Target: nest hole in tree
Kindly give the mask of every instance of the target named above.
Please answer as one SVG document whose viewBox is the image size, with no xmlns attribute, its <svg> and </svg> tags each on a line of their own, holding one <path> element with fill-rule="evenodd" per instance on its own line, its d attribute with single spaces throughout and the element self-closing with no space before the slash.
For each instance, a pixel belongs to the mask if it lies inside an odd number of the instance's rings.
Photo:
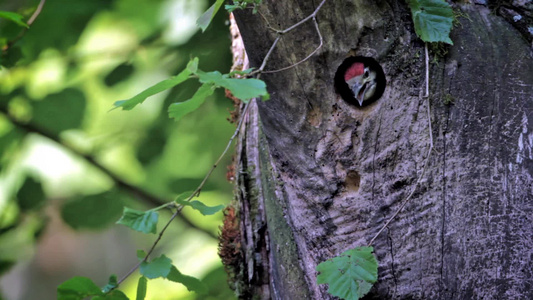
<svg viewBox="0 0 533 300">
<path fill-rule="evenodd" d="M 334 79 L 335 92 L 345 101 L 355 107 L 362 108 L 367 106 L 373 103 L 383 95 L 387 83 L 385 74 L 380 64 L 373 57 L 355 56 L 351 56 L 343 60 L 341 65 L 337 69 Z"/>
<path fill-rule="evenodd" d="M 354 171 L 349 171 L 346 176 L 345 183 L 345 187 L 346 191 L 351 192 L 356 192 L 359 190 L 360 186 L 360 182 L 361 178 L 358 172 Z"/>
</svg>

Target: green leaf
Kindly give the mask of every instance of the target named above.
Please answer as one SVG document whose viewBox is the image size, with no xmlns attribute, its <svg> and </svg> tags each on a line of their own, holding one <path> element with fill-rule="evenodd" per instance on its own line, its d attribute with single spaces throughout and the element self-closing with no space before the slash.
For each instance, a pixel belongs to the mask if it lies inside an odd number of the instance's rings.
<svg viewBox="0 0 533 300">
<path fill-rule="evenodd" d="M 194 209 L 198 211 L 203 215 L 212 215 L 220 211 L 224 208 L 224 205 L 220 205 L 212 207 L 208 206 L 201 202 L 196 200 L 194 201 L 187 201 L 178 198 L 175 201 L 180 204 L 185 206 L 189 206 Z"/>
<path fill-rule="evenodd" d="M 317 283 L 322 284 L 326 283 L 329 285 L 328 292 L 332 295 L 344 299 L 356 300 L 368 293 L 373 283 L 377 282 L 377 273 L 378 263 L 373 253 L 373 247 L 357 247 L 346 251 L 340 255 L 319 264 L 315 269 L 320 273 L 317 277 Z"/>
<path fill-rule="evenodd" d="M 192 73 L 193 69 L 197 68 L 198 62 L 198 58 L 194 58 L 193 60 L 189 62 L 186 68 L 182 72 L 177 75 L 162 81 L 152 86 L 133 97 L 127 100 L 123 100 L 117 101 L 113 104 L 116 108 L 121 107 L 125 110 L 129 110 L 133 109 L 136 105 L 140 104 L 146 100 L 146 98 L 171 88 L 187 80 Z"/>
<path fill-rule="evenodd" d="M 218 0 L 210 7 L 198 18 L 196 23 L 198 27 L 202 28 L 202 32 L 206 32 L 205 31 L 220 8 L 224 2 L 224 0 Z"/>
<path fill-rule="evenodd" d="M 146 257 L 146 252 L 143 250 L 137 250 L 136 254 L 138 259 L 141 261 L 145 259 L 144 258 Z"/>
<path fill-rule="evenodd" d="M 195 93 L 191 99 L 182 102 L 176 103 L 171 104 L 168 109 L 169 115 L 170 118 L 174 118 L 175 121 L 177 121 L 187 114 L 199 108 L 204 102 L 207 97 L 213 94 L 214 90 L 214 86 L 210 83 L 206 83 L 201 86 Z"/>
<path fill-rule="evenodd" d="M 58 300 L 80 300 L 90 296 L 101 296 L 104 294 L 100 289 L 91 279 L 84 277 L 74 277 L 59 285 L 57 289 Z"/>
<path fill-rule="evenodd" d="M 205 83 L 213 83 L 218 86 L 223 87 L 231 91 L 232 94 L 237 98 L 245 102 L 250 99 L 256 97 L 262 96 L 267 94 L 266 86 L 265 82 L 258 79 L 240 79 L 228 78 L 228 75 L 222 75 L 219 71 L 209 72 L 204 72 L 199 70 L 195 73 L 199 76 L 200 82 Z"/>
<path fill-rule="evenodd" d="M 112 290 L 118 287 L 117 276 L 113 274 L 114 275 L 111 275 L 108 281 L 108 284 L 102 288 L 102 291 L 105 293 L 107 293 Z"/>
<path fill-rule="evenodd" d="M 254 68 L 250 68 L 245 70 L 240 71 L 236 70 L 237 71 L 233 71 L 229 73 L 229 77 L 233 77 L 235 75 L 246 75 L 250 73 L 254 70 Z"/>
<path fill-rule="evenodd" d="M 231 13 L 232 12 L 237 9 L 242 9 L 242 6 L 237 4 L 238 5 L 233 4 L 235 5 L 225 5 L 225 9 L 229 12 Z"/>
<path fill-rule="evenodd" d="M 144 300 L 146 296 L 147 290 L 147 278 L 143 276 L 142 275 L 139 279 L 138 283 L 137 290 L 136 300 Z"/>
<path fill-rule="evenodd" d="M 39 101 L 32 102 L 33 110 L 33 115 L 32 122 L 36 123 L 37 127 L 42 127 L 52 134 L 56 134 L 62 131 L 70 129 L 79 128 L 82 124 L 85 113 L 86 105 L 86 99 L 84 93 L 77 89 L 69 88 L 58 93 L 49 95 Z"/>
<path fill-rule="evenodd" d="M 17 201 L 19 206 L 22 211 L 25 211 L 39 208 L 46 200 L 45 194 L 41 185 L 40 181 L 29 176 L 25 180 L 22 186 L 17 193 Z"/>
<path fill-rule="evenodd" d="M 193 291 L 199 294 L 204 294 L 207 292 L 207 288 L 203 282 L 202 282 L 198 279 L 197 278 L 182 274 L 175 266 L 172 266 L 170 273 L 169 275 L 168 273 L 167 279 L 176 282 L 183 284 L 189 291 Z"/>
<path fill-rule="evenodd" d="M 118 290 L 114 290 L 109 293 L 102 296 L 97 296 L 91 299 L 92 300 L 129 300 L 129 299 L 122 291 Z"/>
<path fill-rule="evenodd" d="M 167 257 L 165 255 L 161 255 L 161 256 L 155 259 L 150 262 L 145 262 L 141 263 L 140 268 L 140 273 L 144 276 L 150 279 L 161 277 L 167 278 L 171 270 L 172 265 L 172 261 Z"/>
<path fill-rule="evenodd" d="M 217 85 L 218 86 L 222 86 L 223 81 L 228 78 L 222 74 L 218 71 L 208 72 L 204 72 L 200 70 L 196 70 L 198 71 L 194 74 L 198 75 L 200 82 L 205 83 L 213 83 Z"/>
<path fill-rule="evenodd" d="M 454 45 L 449 36 L 449 34 L 452 28 L 453 18 L 453 13 L 452 9 L 448 3 L 442 0 L 407 0 L 411 9 L 413 19 L 416 33 L 425 42 L 442 42 Z"/>
<path fill-rule="evenodd" d="M 199 59 L 196 57 L 188 63 L 187 68 L 191 73 L 191 74 L 195 74 L 196 73 L 198 69 Z"/>
<path fill-rule="evenodd" d="M 112 191 L 103 193 L 76 198 L 63 204 L 61 208 L 61 216 L 65 223 L 72 227 L 74 229 L 91 229 L 95 230 L 99 229 L 103 229 L 114 223 L 120 216 L 123 209 L 123 205 L 122 194 L 116 191 Z"/>
<path fill-rule="evenodd" d="M 176 197 L 175 201 L 179 203 L 184 202 L 191 197 L 191 195 L 195 192 L 193 191 L 187 191 L 180 194 Z"/>
<path fill-rule="evenodd" d="M 236 98 L 240 99 L 245 102 L 249 99 L 265 95 L 267 95 L 266 84 L 262 80 L 256 79 L 230 79 L 225 79 L 225 85 L 221 85 L 225 88 L 231 91 L 231 92 Z"/>
<path fill-rule="evenodd" d="M 29 28 L 29 27 L 26 23 L 22 21 L 23 17 L 23 16 L 16 13 L 4 11 L 0 11 L 0 18 L 4 18 L 12 21 L 20 26 L 27 28 Z"/>
<path fill-rule="evenodd" d="M 154 211 L 146 211 L 146 212 L 135 210 L 124 206 L 123 216 L 117 221 L 117 224 L 122 224 L 131 228 L 137 231 L 145 233 L 156 233 L 156 229 L 158 220 L 158 213 Z"/>
</svg>

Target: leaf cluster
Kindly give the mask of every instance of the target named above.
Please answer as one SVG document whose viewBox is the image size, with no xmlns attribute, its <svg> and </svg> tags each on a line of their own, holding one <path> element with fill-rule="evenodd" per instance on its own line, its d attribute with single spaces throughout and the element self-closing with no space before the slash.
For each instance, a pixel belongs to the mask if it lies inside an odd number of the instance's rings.
<svg viewBox="0 0 533 300">
<path fill-rule="evenodd" d="M 0 273 L 4 272 L 17 262 L 32 257 L 35 244 L 47 224 L 45 211 L 50 209 L 50 195 L 59 190 L 64 193 L 54 204 L 64 223 L 76 230 L 100 230 L 109 227 L 123 214 L 119 222 L 138 232 L 156 233 L 159 220 L 158 209 L 142 211 L 123 206 L 139 207 L 140 198 L 147 204 L 163 203 L 167 196 L 189 189 L 198 182 L 196 174 L 156 174 L 159 167 L 153 161 L 162 162 L 163 150 L 178 139 L 172 136 L 179 132 L 180 146 L 194 145 L 190 151 L 210 155 L 218 152 L 218 148 L 210 149 L 234 128 L 230 125 L 207 128 L 204 116 L 181 122 L 179 128 L 165 117 L 152 122 L 144 119 L 121 123 L 126 118 L 132 119 L 146 115 L 146 110 L 127 118 L 115 113 L 102 116 L 109 107 L 109 94 L 118 95 L 147 70 L 165 73 L 181 71 L 192 51 L 198 51 L 203 63 L 211 70 L 228 68 L 230 62 L 220 59 L 227 56 L 229 42 L 213 36 L 218 35 L 226 39 L 227 27 L 222 26 L 221 18 L 216 19 L 218 27 L 187 44 L 174 47 L 162 43 L 160 22 L 147 22 L 143 10 L 128 1 L 59 0 L 46 2 L 43 11 L 32 25 L 26 22 L 37 6 L 25 7 L 22 3 L 16 13 L 0 11 L 0 45 L 3 51 L 0 60 L 0 130 L 0 177 L 1 193 L 0 212 Z M 190 93 L 195 93 L 189 100 L 174 103 L 165 115 L 178 119 L 195 110 L 220 88 L 227 89 L 247 102 L 249 96 L 267 95 L 264 82 L 250 78 L 233 78 L 247 73 L 204 72 L 198 69 L 199 59 L 193 59 L 184 70 L 116 106 L 129 111 L 152 95 L 180 86 L 167 94 L 166 104 Z M 23 171 L 11 172 L 14 166 L 19 167 L 23 147 L 34 146 L 32 138 L 74 157 L 76 168 L 79 164 L 88 169 L 91 176 L 83 190 L 64 182 L 50 190 L 50 179 L 37 172 Z M 140 21 L 131 25 L 147 32 L 144 36 L 132 29 L 128 38 L 136 41 L 116 53 L 104 47 L 104 54 L 93 52 L 95 42 L 85 45 L 102 24 L 120 25 L 135 18 Z M 101 290 L 89 279 L 74 278 L 59 286 L 58 292 L 65 300 L 92 297 L 96 299 L 125 299 L 125 294 L 116 289 L 120 283 L 115 276 Z M 195 287 L 200 280 L 183 274 L 162 257 L 140 263 L 141 275 L 138 285 L 138 300 L 146 296 L 147 282 L 163 267 L 170 271 L 158 277 L 185 284 L 192 292 L 203 290 Z M 223 205 L 209 206 L 198 200 L 177 199 L 163 206 L 175 210 L 188 206 L 204 215 L 212 215 L 221 210 Z M 195 144 L 187 143 L 188 136 L 200 136 L 203 130 L 218 134 L 211 141 L 202 141 L 201 149 Z M 140 0 L 136 3 L 143 8 L 158 10 L 161 2 Z M 194 228 L 214 235 L 203 222 L 202 227 L 191 221 L 188 225 L 179 224 L 180 228 Z M 225 46 L 221 54 L 206 54 L 197 48 L 218 47 Z M 201 160 L 193 156 L 192 163 L 200 162 L 198 171 L 213 164 L 204 156 Z M 92 121 L 103 118 L 112 120 L 103 132 L 94 127 L 107 126 Z M 169 64 L 163 67 L 142 65 L 153 63 L 154 56 Z M 218 102 L 203 106 L 203 111 L 230 105 Z M 223 185 L 210 182 L 204 190 L 209 193 Z M 93 69 L 88 75 L 86 66 L 96 62 L 106 67 Z M 204 126 L 187 136 L 181 132 L 198 125 Z M 60 70 L 59 74 L 39 73 L 35 70 Z M 121 147 L 133 150 L 131 154 L 115 150 Z M 10 177 L 9 190 L 4 191 L 6 177 Z M 139 175 L 149 177 L 145 182 L 136 181 Z M 224 280 L 224 276 L 219 274 L 211 281 Z M 200 88 L 192 92 L 190 87 L 199 83 Z M 62 79 L 49 84 L 54 76 Z M 148 186 L 154 195 L 143 190 Z M 215 18 L 213 13 L 208 19 L 209 23 Z M 125 130 L 123 124 L 134 124 Z M 224 111 L 216 115 L 224 119 Z M 118 155 L 108 156 L 114 150 Z M 45 87 L 35 87 L 35 82 Z M 210 98 L 220 97 L 222 92 Z"/>
<path fill-rule="evenodd" d="M 225 5 L 226 10 L 230 11 L 228 12 L 233 12 L 234 10 L 241 9 L 246 9 L 249 5 L 253 5 L 253 13 L 255 14 L 257 11 L 257 5 L 261 4 L 262 0 L 233 0 L 233 4 L 229 5 Z"/>
<path fill-rule="evenodd" d="M 139 268 L 141 276 L 138 278 L 136 300 L 143 300 L 146 296 L 148 279 L 162 278 L 182 284 L 190 291 L 196 292 L 198 294 L 205 294 L 208 288 L 199 280 L 193 277 L 183 274 L 172 264 L 172 260 L 164 255 L 156 258 L 149 262 L 144 261 L 146 254 L 143 250 L 138 250 L 138 258 L 142 261 Z M 100 288 L 90 279 L 86 277 L 76 276 L 62 283 L 57 289 L 57 300 L 81 300 L 89 297 L 93 300 L 128 300 L 129 298 L 121 291 L 117 289 L 119 284 L 116 275 L 111 275 L 108 282 L 104 287 Z"/>
<path fill-rule="evenodd" d="M 197 78 L 202 84 L 194 94 L 193 97 L 185 101 L 171 104 L 168 109 L 169 117 L 177 121 L 187 114 L 199 108 L 210 95 L 212 95 L 216 88 L 224 88 L 228 90 L 237 98 L 245 102 L 253 98 L 262 96 L 267 97 L 266 84 L 261 80 L 250 78 L 231 78 L 229 74 L 222 74 L 218 71 L 210 72 L 204 72 L 198 69 L 199 58 L 194 58 L 181 73 L 168 79 L 166 79 L 148 88 L 132 98 L 115 102 L 114 104 L 116 108 L 121 107 L 125 110 L 131 110 L 137 105 L 142 103 L 150 96 L 168 89 L 175 87 L 190 78 Z"/>
<path fill-rule="evenodd" d="M 453 11 L 449 4 L 443 0 L 408 0 L 408 4 L 411 9 L 411 11 L 416 33 L 424 42 L 442 42 L 453 45 L 453 43 L 449 36 L 453 24 L 454 16 Z"/>
<path fill-rule="evenodd" d="M 23 21 L 24 17 L 22 15 L 12 12 L 4 11 L 0 11 L 0 18 L 3 18 L 11 21 L 22 27 L 29 28 L 29 26 Z"/>
<path fill-rule="evenodd" d="M 370 290 L 372 286 L 377 280 L 377 271 L 378 265 L 377 260 L 373 253 L 373 247 L 357 247 L 350 249 L 335 257 L 327 260 L 319 264 L 315 269 L 320 273 L 317 277 L 317 284 L 329 284 L 328 294 L 329 293 L 342 299 L 353 300 L 357 300 L 366 295 Z"/>
</svg>

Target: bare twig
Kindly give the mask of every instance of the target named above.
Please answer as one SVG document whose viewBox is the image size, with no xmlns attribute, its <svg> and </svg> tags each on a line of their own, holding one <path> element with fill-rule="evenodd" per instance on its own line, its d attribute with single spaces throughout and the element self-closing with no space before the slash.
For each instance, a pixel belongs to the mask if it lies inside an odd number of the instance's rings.
<svg viewBox="0 0 533 300">
<path fill-rule="evenodd" d="M 269 59 L 271 54 L 277 45 L 277 44 L 281 38 L 281 35 L 278 35 L 274 41 L 271 47 L 265 56 L 265 57 L 263 60 L 262 64 L 259 69 L 251 73 L 250 75 L 254 75 L 258 73 L 261 73 L 266 65 Z"/>
<path fill-rule="evenodd" d="M 235 131 L 229 140 L 224 150 L 211 168 L 206 175 L 203 180 L 197 188 L 186 201 L 189 201 L 193 198 L 200 195 L 201 190 L 210 176 L 218 165 L 224 156 L 225 156 L 234 140 L 239 133 L 243 123 L 244 117 L 247 113 L 248 111 L 249 103 L 247 103 L 243 109 L 240 119 Z M 254 100 L 249 100 L 252 101 Z"/>
<path fill-rule="evenodd" d="M 250 76 L 254 75 L 258 73 L 262 73 L 273 51 L 277 45 L 283 34 L 285 34 L 291 31 L 300 26 L 309 20 L 313 19 L 315 23 L 315 28 L 316 28 L 320 38 L 320 46 L 316 49 L 307 57 L 301 61 L 295 64 L 282 69 L 270 71 L 264 73 L 272 73 L 284 70 L 289 69 L 309 59 L 313 55 L 322 47 L 323 41 L 322 36 L 318 27 L 318 23 L 316 21 L 316 15 L 320 10 L 327 0 L 323 0 L 317 7 L 314 12 L 302 20 L 286 29 L 280 31 L 274 29 L 268 25 L 268 27 L 272 29 L 278 33 L 278 35 L 267 53 L 264 58 L 260 68 L 250 74 Z"/>
<path fill-rule="evenodd" d="M 27 23 L 28 26 L 31 26 L 36 19 L 39 15 L 41 12 L 44 5 L 46 1 L 47 0 L 41 0 L 37 8 L 30 18 Z"/>
<path fill-rule="evenodd" d="M 425 43 L 425 60 L 426 72 L 426 76 L 425 78 L 426 82 L 425 86 L 426 88 L 425 93 L 425 97 L 429 97 L 429 58 L 428 49 L 428 45 L 429 44 Z"/>
<path fill-rule="evenodd" d="M 241 114 L 239 122 L 233 134 L 227 143 L 226 147 L 213 165 L 197 188 L 185 201 L 190 201 L 195 197 L 199 196 L 202 189 L 208 179 L 214 171 L 222 159 L 230 149 L 232 143 L 239 133 L 248 111 L 250 104 L 246 103 Z M 273 50 L 276 46 L 280 39 L 282 34 L 286 33 L 296 28 L 310 19 L 314 20 L 316 28 L 320 38 L 320 45 L 311 55 L 317 52 L 322 45 L 323 41 L 316 20 L 316 15 L 326 0 L 323 0 L 312 14 L 303 20 L 292 26 L 280 32 L 276 38 L 264 59 L 261 66 L 258 71 L 251 73 L 250 75 L 255 74 L 257 79 L 261 76 L 261 72 L 264 68 Z M 176 205 L 177 210 L 166 224 L 159 234 L 158 237 L 149 250 L 141 262 L 136 265 L 125 275 L 118 281 L 118 284 L 122 283 L 125 279 L 135 272 L 136 269 L 139 268 L 142 263 L 147 261 L 149 257 L 161 239 L 163 234 L 173 220 L 179 213 L 183 207 L 183 205 Z M 310 56 L 303 60 L 307 60 Z M 256 101 L 252 99 L 251 101 Z M 296 64 L 302 63 L 300 62 Z"/>
<path fill-rule="evenodd" d="M 137 186 L 128 183 L 123 180 L 101 164 L 92 156 L 83 153 L 71 146 L 62 142 L 58 134 L 50 132 L 31 123 L 25 123 L 21 122 L 8 113 L 7 108 L 0 106 L 0 112 L 15 126 L 27 132 L 34 133 L 45 137 L 53 141 L 57 144 L 66 149 L 77 156 L 82 158 L 93 166 L 95 167 L 112 179 L 118 187 L 136 196 L 140 199 L 153 206 L 158 206 L 168 201 L 164 199 L 161 199 L 153 195 Z M 185 217 L 180 215 L 180 217 L 185 224 L 190 227 L 203 232 L 215 239 L 217 238 L 215 234 L 199 227 Z"/>
<path fill-rule="evenodd" d="M 426 78 L 425 85 L 425 93 L 424 97 L 427 99 L 428 103 L 427 102 L 428 110 L 429 130 L 431 148 L 433 148 L 433 140 L 432 127 L 430 110 L 429 89 L 429 58 L 428 47 L 428 43 L 425 43 L 425 57 L 426 75 L 425 73 Z"/>
<path fill-rule="evenodd" d="M 268 28 L 273 31 L 277 33 L 281 32 L 282 31 L 272 27 L 268 21 L 268 19 L 263 15 L 259 9 L 257 9 L 258 14 L 262 17 L 266 24 L 267 28 Z"/>
<path fill-rule="evenodd" d="M 30 18 L 27 22 L 27 26 L 31 26 L 41 12 L 46 0 L 41 0 L 39 3 L 37 8 Z M 26 32 L 27 32 L 28 28 L 24 28 L 23 31 L 21 31 L 19 35 L 12 40 L 8 42 L 2 50 L 2 51 L 6 51 L 11 47 L 19 40 L 23 37 Z"/>
<path fill-rule="evenodd" d="M 319 51 L 323 45 L 323 38 L 322 36 L 315 17 L 312 17 L 320 41 L 319 46 L 311 53 L 305 58 L 301 60 L 298 62 L 286 67 L 280 69 L 263 71 L 262 73 L 274 73 L 287 70 L 292 68 L 306 61 Z"/>
<path fill-rule="evenodd" d="M 299 22 L 284 30 L 280 32 L 280 34 L 284 34 L 287 33 L 300 26 L 309 20 L 316 17 L 317 13 L 320 11 L 321 7 L 325 4 L 326 0 L 323 0 L 317 7 L 313 13 Z"/>
<path fill-rule="evenodd" d="M 246 115 L 248 111 L 249 103 L 247 103 L 243 109 L 240 120 L 237 126 L 235 131 L 229 141 L 226 147 L 215 163 L 206 175 L 204 179 L 200 184 L 196 190 L 192 193 L 186 201 L 190 201 L 194 197 L 198 196 L 201 190 L 212 173 L 217 166 L 228 151 L 232 143 L 236 137 L 239 133 Z M 148 258 L 162 238 L 162 236 L 172 221 L 178 216 L 180 212 L 184 205 L 177 205 L 177 211 L 173 214 L 169 220 L 165 225 L 152 245 L 150 249 L 146 254 L 144 258 L 138 263 L 126 274 L 117 282 L 117 286 L 134 273 L 137 268 L 139 268 L 142 263 L 147 261 Z"/>
<path fill-rule="evenodd" d="M 142 263 L 147 261 L 149 256 L 153 251 L 162 238 L 163 235 L 166 230 L 174 219 L 179 215 L 179 211 L 175 211 L 169 220 L 165 225 L 159 234 L 156 240 L 152 245 L 148 252 L 146 254 L 144 258 L 139 262 L 127 273 L 119 280 L 117 282 L 117 286 L 119 285 L 139 268 Z"/>
</svg>

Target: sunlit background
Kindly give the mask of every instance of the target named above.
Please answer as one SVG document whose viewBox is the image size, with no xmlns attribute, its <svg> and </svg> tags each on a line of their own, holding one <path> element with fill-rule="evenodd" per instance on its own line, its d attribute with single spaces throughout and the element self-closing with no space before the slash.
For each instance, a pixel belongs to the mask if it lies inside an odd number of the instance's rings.
<svg viewBox="0 0 533 300">
<path fill-rule="evenodd" d="M 169 91 L 154 96 L 131 111 L 111 110 L 113 102 L 129 98 L 150 86 L 181 71 L 192 57 L 199 57 L 201 70 L 228 72 L 231 64 L 230 45 L 227 14 L 222 10 L 204 34 L 195 25 L 196 20 L 213 2 L 204 0 L 47 0 L 41 13 L 28 31 L 1 58 L 0 80 L 0 299 L 55 299 L 57 285 L 74 276 L 86 276 L 102 287 L 112 273 L 120 277 L 137 263 L 136 250 L 149 248 L 157 235 L 137 233 L 121 225 L 115 225 L 124 206 L 144 210 L 155 207 L 118 181 L 129 184 L 165 201 L 171 201 L 179 194 L 195 189 L 224 148 L 235 127 L 227 121 L 232 104 L 219 90 L 198 110 L 175 122 L 168 118 L 167 109 L 170 103 L 188 100 L 198 86 L 198 82 L 188 81 Z M 198 296 L 177 283 L 159 279 L 149 281 L 147 299 L 234 299 L 227 285 L 225 272 L 217 255 L 217 236 L 222 217 L 221 213 L 207 217 L 185 209 L 184 213 L 197 229 L 179 220 L 174 221 L 153 256 L 165 253 L 182 273 L 202 279 L 209 289 L 209 295 Z M 230 154 L 215 172 L 201 193 L 200 200 L 209 205 L 228 204 L 231 199 L 232 186 L 226 179 L 226 167 L 232 159 Z M 16 12 L 28 18 L 35 10 L 39 0 L 0 0 L 0 10 Z M 0 43 L 15 40 L 22 27 L 0 18 Z M 134 274 L 119 288 L 135 300 L 138 274 Z M 170 212 L 162 212 L 158 230 L 170 216 Z"/>
</svg>

